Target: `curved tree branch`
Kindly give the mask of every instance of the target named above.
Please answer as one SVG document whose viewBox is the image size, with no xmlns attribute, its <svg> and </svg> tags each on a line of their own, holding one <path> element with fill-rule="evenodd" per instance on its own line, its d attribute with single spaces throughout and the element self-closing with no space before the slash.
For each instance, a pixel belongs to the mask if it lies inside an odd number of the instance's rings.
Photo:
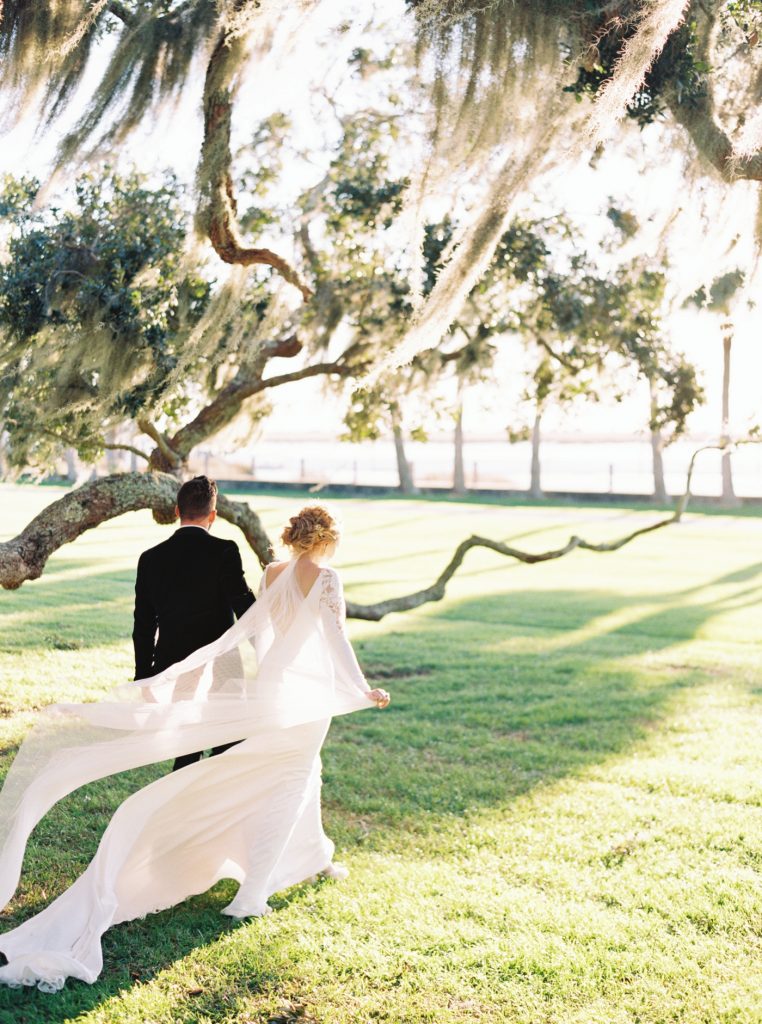
<svg viewBox="0 0 762 1024">
<path fill-rule="evenodd" d="M 320 375 L 331 375 L 345 376 L 354 371 L 344 363 L 346 353 L 335 361 L 312 364 L 291 372 L 268 378 L 262 377 L 267 361 L 273 357 L 289 358 L 298 354 L 303 346 L 293 337 L 277 342 L 269 342 L 258 349 L 256 358 L 250 363 L 243 365 L 225 387 L 188 423 L 181 427 L 167 443 L 175 456 L 184 461 L 195 446 L 218 432 L 236 417 L 245 401 L 266 390 L 287 383 Z M 167 468 L 159 462 L 162 452 L 156 452 L 153 464 L 159 469 Z"/>
<path fill-rule="evenodd" d="M 181 468 L 183 459 L 173 446 L 151 421 L 144 417 L 138 417 L 136 421 L 138 428 L 156 443 L 157 448 L 149 458 L 149 464 L 153 470 L 168 472 L 176 471 Z"/>
<path fill-rule="evenodd" d="M 118 443 L 107 443 L 104 441 L 102 445 L 104 450 L 117 450 L 126 451 L 142 458 L 147 461 L 150 461 L 150 457 L 140 449 L 133 445 Z M 45 430 L 41 432 L 53 439 L 75 449 L 77 448 L 76 442 L 57 431 Z"/>
<path fill-rule="evenodd" d="M 299 370 L 265 379 L 261 382 L 263 390 L 279 386 L 294 381 L 308 378 L 319 375 L 335 375 L 341 377 L 346 377 L 354 374 L 356 368 L 347 366 L 341 359 L 334 361 L 309 365 Z"/>
<path fill-rule="evenodd" d="M 720 127 L 715 118 L 714 107 L 709 93 L 689 103 L 679 101 L 676 90 L 670 88 L 666 93 L 666 99 L 670 110 L 677 123 L 687 131 L 700 154 L 719 172 L 725 181 L 730 182 L 740 179 L 762 181 L 762 152 L 745 155 L 736 154 L 732 143 L 726 132 Z"/>
<path fill-rule="evenodd" d="M 126 451 L 147 461 L 150 461 L 150 456 L 135 446 L 127 444 L 111 443 L 103 444 L 104 450 L 113 450 Z"/>
<path fill-rule="evenodd" d="M 233 82 L 242 57 L 243 42 L 237 38 L 230 38 L 228 31 L 223 27 L 212 52 L 207 68 L 203 99 L 204 131 L 198 177 L 207 198 L 207 205 L 200 220 L 215 250 L 222 260 L 230 264 L 249 265 L 262 264 L 271 266 L 287 281 L 297 287 L 306 301 L 312 297 L 312 291 L 301 279 L 296 269 L 285 259 L 267 248 L 248 247 L 243 244 L 237 222 L 236 207 L 231 172 L 232 157 L 230 144 L 233 101 Z M 238 0 L 237 9 L 243 10 L 250 0 Z"/>
<path fill-rule="evenodd" d="M 614 541 L 596 544 L 575 536 L 570 537 L 566 544 L 559 548 L 537 553 L 527 552 L 488 538 L 473 535 L 460 543 L 450 561 L 436 581 L 428 588 L 402 597 L 389 599 L 370 605 L 363 605 L 347 602 L 347 617 L 374 621 L 378 621 L 391 612 L 407 611 L 427 603 L 441 600 L 445 595 L 446 585 L 461 565 L 468 550 L 477 547 L 483 547 L 527 564 L 535 564 L 560 558 L 577 549 L 599 552 L 608 552 L 618 550 L 637 537 L 664 527 L 678 521 L 676 513 L 666 518 L 636 530 L 625 536 Z"/>
<path fill-rule="evenodd" d="M 483 547 L 527 564 L 535 564 L 563 557 L 576 549 L 601 553 L 617 551 L 638 537 L 680 522 L 691 497 L 691 484 L 697 457 L 704 451 L 733 449 L 748 444 L 762 443 L 762 438 L 752 436 L 741 440 L 703 446 L 694 452 L 690 461 L 683 495 L 678 499 L 674 513 L 647 526 L 641 527 L 613 541 L 594 543 L 574 535 L 560 548 L 538 553 L 527 552 L 488 538 L 473 535 L 459 544 L 449 563 L 434 583 L 429 587 L 411 594 L 368 605 L 347 602 L 347 617 L 373 621 L 378 621 L 390 613 L 410 610 L 430 602 L 441 600 L 445 595 L 446 585 L 463 562 L 467 552 L 473 547 Z"/>
<path fill-rule="evenodd" d="M 262 569 L 274 559 L 274 554 L 271 541 L 266 533 L 259 517 L 246 502 L 233 501 L 224 495 L 218 493 L 217 502 L 217 511 L 219 516 L 240 529 L 244 535 L 249 545 L 257 556 Z"/>
<path fill-rule="evenodd" d="M 177 481 L 172 475 L 158 473 L 128 473 L 99 478 L 71 491 L 48 506 L 26 526 L 22 532 L 11 540 L 0 543 L 0 585 L 5 589 L 16 589 L 26 581 L 40 577 L 48 559 L 58 548 L 74 540 L 88 530 L 129 511 L 150 508 L 158 522 L 167 524 L 174 521 Z"/>
<path fill-rule="evenodd" d="M 115 16 L 127 26 L 132 27 L 135 23 L 135 19 L 133 15 L 126 6 L 126 5 L 118 0 L 110 0 L 107 6 L 108 12 Z"/>
<path fill-rule="evenodd" d="M 593 357 L 576 362 L 570 359 L 564 354 L 557 351 L 551 345 L 542 335 L 538 334 L 535 337 L 536 343 L 542 347 L 550 356 L 567 369 L 574 373 L 578 373 L 592 366 L 595 362 L 595 357 Z"/>
<path fill-rule="evenodd" d="M 762 437 L 757 436 L 757 432 L 753 431 L 751 436 L 737 440 L 724 439 L 717 443 L 703 446 L 694 451 L 690 460 L 686 478 L 686 486 L 685 491 L 678 500 L 675 513 L 676 521 L 680 521 L 682 515 L 686 509 L 691 495 L 691 486 L 697 457 L 705 451 L 713 450 L 725 452 L 732 452 L 745 445 L 762 443 Z"/>
<path fill-rule="evenodd" d="M 748 154 L 736 154 L 730 137 L 717 121 L 712 80 L 708 73 L 702 91 L 683 99 L 674 83 L 664 90 L 665 101 L 676 122 L 687 131 L 698 152 L 718 171 L 725 181 L 730 182 L 740 179 L 762 181 L 762 151 Z M 715 21 L 715 11 L 697 0 L 690 5 L 686 19 L 696 25 L 696 57 L 708 66 L 711 62 L 710 45 L 711 36 Z"/>
<path fill-rule="evenodd" d="M 50 504 L 13 539 L 0 544 L 0 585 L 5 589 L 17 589 L 26 581 L 40 577 L 50 556 L 62 546 L 75 540 L 85 532 L 127 512 L 150 508 L 156 521 L 165 526 L 176 521 L 175 511 L 178 481 L 173 475 L 157 472 L 116 474 L 91 481 Z M 231 500 L 219 493 L 217 507 L 220 517 L 238 527 L 264 567 L 273 557 L 272 546 L 259 518 L 248 504 Z"/>
</svg>

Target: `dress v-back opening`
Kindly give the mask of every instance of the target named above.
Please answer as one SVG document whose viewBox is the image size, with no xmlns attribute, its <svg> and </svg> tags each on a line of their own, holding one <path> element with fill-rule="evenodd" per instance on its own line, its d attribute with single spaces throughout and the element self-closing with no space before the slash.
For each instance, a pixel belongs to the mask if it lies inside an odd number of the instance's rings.
<svg viewBox="0 0 762 1024">
<path fill-rule="evenodd" d="M 264 591 L 271 591 L 273 586 L 282 578 L 292 573 L 297 588 L 303 599 L 306 601 L 315 589 L 317 584 L 321 577 L 327 570 L 320 566 L 316 566 L 318 571 L 315 577 L 305 593 L 296 574 L 296 569 L 301 555 L 285 563 L 277 563 L 278 567 L 283 566 L 283 568 L 276 574 L 272 580 L 268 579 L 268 570 L 274 564 L 272 563 L 265 569 L 264 578 Z"/>
</svg>

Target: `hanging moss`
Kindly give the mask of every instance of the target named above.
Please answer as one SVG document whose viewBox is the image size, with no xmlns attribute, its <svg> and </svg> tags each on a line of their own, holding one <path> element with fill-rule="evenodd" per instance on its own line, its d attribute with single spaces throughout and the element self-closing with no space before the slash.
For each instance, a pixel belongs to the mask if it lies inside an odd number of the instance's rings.
<svg viewBox="0 0 762 1024">
<path fill-rule="evenodd" d="M 0 30 L 0 56 L 4 71 L 4 86 L 14 91 L 14 101 L 6 105 L 6 112 L 27 113 L 35 105 L 43 124 L 49 125 L 65 110 L 82 80 L 94 44 L 107 35 L 117 40 L 110 59 L 82 117 L 61 143 L 61 162 L 78 160 L 97 144 L 102 148 L 121 143 L 160 103 L 177 95 L 188 79 L 195 61 L 204 51 L 220 13 L 214 0 L 126 0 L 118 3 L 96 4 L 91 8 L 80 0 L 6 0 Z M 106 118 L 115 115 L 112 125 L 105 127 Z"/>
</svg>

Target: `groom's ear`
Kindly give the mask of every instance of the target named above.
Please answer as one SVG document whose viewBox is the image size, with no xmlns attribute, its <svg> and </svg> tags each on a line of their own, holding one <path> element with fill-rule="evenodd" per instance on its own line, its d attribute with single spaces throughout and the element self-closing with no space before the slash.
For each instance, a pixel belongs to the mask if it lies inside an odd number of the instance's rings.
<svg viewBox="0 0 762 1024">
<path fill-rule="evenodd" d="M 180 518 L 180 513 L 179 506 L 176 504 L 174 508 L 174 513 L 175 519 Z"/>
<path fill-rule="evenodd" d="M 217 516 L 217 511 L 216 509 L 212 509 L 209 515 L 209 523 L 210 527 L 211 525 L 215 520 Z"/>
</svg>

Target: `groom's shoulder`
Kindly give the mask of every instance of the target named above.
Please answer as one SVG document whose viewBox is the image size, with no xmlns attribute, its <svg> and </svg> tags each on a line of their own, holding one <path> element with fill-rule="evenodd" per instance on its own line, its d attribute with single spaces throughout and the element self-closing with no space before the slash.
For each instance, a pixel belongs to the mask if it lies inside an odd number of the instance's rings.
<svg viewBox="0 0 762 1024">
<path fill-rule="evenodd" d="M 138 564 L 149 564 L 161 558 L 162 554 L 169 550 L 170 542 L 172 538 L 170 537 L 143 551 L 140 555 L 138 560 Z"/>
<path fill-rule="evenodd" d="M 209 542 L 213 550 L 221 554 L 234 552 L 240 552 L 237 543 L 233 540 L 217 537 L 211 534 L 207 534 Z"/>
<path fill-rule="evenodd" d="M 229 557 L 235 553 L 241 557 L 236 541 L 216 537 L 206 532 L 199 531 L 191 537 L 191 547 L 196 555 L 200 554 L 200 549 L 204 549 L 213 557 Z M 179 548 L 175 542 L 177 534 L 176 533 L 141 553 L 138 564 L 147 567 L 158 564 L 168 558 L 173 559 L 187 555 L 187 544 L 180 544 Z"/>
<path fill-rule="evenodd" d="M 207 533 L 207 556 L 224 571 L 232 570 L 241 565 L 241 555 L 237 543 L 233 540 L 225 539 Z"/>
</svg>

